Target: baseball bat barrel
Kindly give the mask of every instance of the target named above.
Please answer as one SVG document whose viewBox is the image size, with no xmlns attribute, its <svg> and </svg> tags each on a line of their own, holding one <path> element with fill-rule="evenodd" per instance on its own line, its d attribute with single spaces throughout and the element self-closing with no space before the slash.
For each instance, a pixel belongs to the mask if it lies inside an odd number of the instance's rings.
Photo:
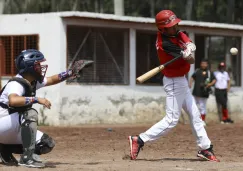
<svg viewBox="0 0 243 171">
<path fill-rule="evenodd" d="M 171 60 L 165 63 L 164 64 L 157 67 L 147 72 L 136 79 L 138 83 L 142 83 L 149 79 L 158 73 L 162 70 L 164 69 L 164 67 L 168 65 L 181 57 L 183 56 L 181 54 Z"/>
<path fill-rule="evenodd" d="M 141 76 L 137 78 L 137 82 L 140 83 L 142 83 L 149 79 L 158 73 L 162 70 L 164 69 L 164 65 L 161 65 L 147 72 Z"/>
</svg>

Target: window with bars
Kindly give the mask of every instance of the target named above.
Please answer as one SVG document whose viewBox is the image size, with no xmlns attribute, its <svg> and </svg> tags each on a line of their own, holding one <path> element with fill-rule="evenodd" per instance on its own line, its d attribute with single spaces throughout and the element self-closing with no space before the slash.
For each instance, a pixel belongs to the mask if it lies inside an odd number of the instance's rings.
<svg viewBox="0 0 243 171">
<path fill-rule="evenodd" d="M 73 82 L 84 84 L 99 84 L 112 85 L 110 84 L 124 85 L 129 84 L 129 44 L 128 29 L 99 28 L 95 27 L 67 26 L 67 62 L 68 60 L 67 67 L 73 59 L 77 60 L 80 59 L 93 60 L 94 62 L 91 66 L 82 70 L 81 77 L 72 81 L 68 81 L 68 83 Z"/>
<path fill-rule="evenodd" d="M 158 60 L 157 53 L 155 43 L 156 43 L 156 39 L 157 35 L 156 32 L 144 31 L 137 30 L 136 37 L 136 77 L 138 77 L 152 69 L 160 65 L 159 58 Z M 158 74 L 151 78 L 142 84 L 151 85 L 161 85 L 162 83 L 162 75 L 163 74 L 159 73 Z"/>
<path fill-rule="evenodd" d="M 22 50 L 27 49 L 38 49 L 38 35 L 24 35 L 22 36 L 0 36 L 0 62 L 1 70 L 0 68 L 1 73 L 0 75 L 3 76 L 12 76 L 16 74 L 16 69 L 14 59 L 15 61 L 15 57 L 19 55 Z"/>
</svg>

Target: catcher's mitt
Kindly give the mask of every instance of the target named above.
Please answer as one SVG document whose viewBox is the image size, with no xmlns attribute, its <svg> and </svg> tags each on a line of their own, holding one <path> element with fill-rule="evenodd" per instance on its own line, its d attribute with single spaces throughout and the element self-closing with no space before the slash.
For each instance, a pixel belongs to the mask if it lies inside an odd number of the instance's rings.
<svg viewBox="0 0 243 171">
<path fill-rule="evenodd" d="M 71 77 L 70 78 L 70 79 L 74 79 L 80 76 L 80 72 L 84 67 L 89 65 L 93 63 L 93 61 L 89 60 L 78 60 L 74 62 L 70 69 L 71 69 L 72 73 Z"/>
</svg>

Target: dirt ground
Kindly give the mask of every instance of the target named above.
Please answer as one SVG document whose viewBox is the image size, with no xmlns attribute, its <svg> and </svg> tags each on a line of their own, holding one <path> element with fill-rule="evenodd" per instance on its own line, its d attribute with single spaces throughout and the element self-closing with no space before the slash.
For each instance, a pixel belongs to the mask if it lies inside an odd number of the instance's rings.
<svg viewBox="0 0 243 171">
<path fill-rule="evenodd" d="M 214 162 L 201 161 L 196 157 L 197 151 L 195 140 L 191 132 L 190 126 L 180 124 L 165 137 L 163 137 L 152 143 L 146 144 L 144 148 L 140 153 L 138 159 L 135 161 L 131 161 L 128 156 L 129 152 L 129 147 L 127 139 L 128 135 L 137 134 L 144 131 L 152 125 L 113 126 L 115 125 L 92 126 L 68 127 L 40 127 L 39 129 L 53 137 L 56 141 L 56 147 L 51 153 L 41 156 L 47 166 L 44 170 L 48 171 L 81 170 L 89 171 L 90 170 L 113 170 L 130 170 L 134 171 L 143 170 L 183 171 L 243 171 L 243 148 L 242 144 L 243 140 L 243 124 L 224 125 L 218 124 L 213 124 L 206 127 L 210 138 L 214 145 L 214 149 L 217 157 L 222 161 L 218 163 Z M 38 170 L 40 169 L 28 169 L 24 167 L 9 166 L 5 166 L 0 163 L 0 171 L 17 171 Z"/>
</svg>

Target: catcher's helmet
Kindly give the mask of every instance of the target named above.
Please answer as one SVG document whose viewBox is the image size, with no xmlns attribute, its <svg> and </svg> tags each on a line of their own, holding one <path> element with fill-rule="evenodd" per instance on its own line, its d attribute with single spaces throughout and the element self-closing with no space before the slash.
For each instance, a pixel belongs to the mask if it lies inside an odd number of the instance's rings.
<svg viewBox="0 0 243 171">
<path fill-rule="evenodd" d="M 170 10 L 163 10 L 159 12 L 156 16 L 156 24 L 159 30 L 160 29 L 171 27 L 175 25 L 181 21 L 181 19 L 177 18 L 177 16 Z"/>
<path fill-rule="evenodd" d="M 32 75 L 35 79 L 41 83 L 42 81 L 43 83 L 44 76 L 45 76 L 48 65 L 40 65 L 40 63 L 46 61 L 46 60 L 44 56 L 40 51 L 33 49 L 28 49 L 21 52 L 20 55 L 17 56 L 15 60 L 15 64 L 18 72 L 20 75 L 27 73 Z"/>
</svg>

